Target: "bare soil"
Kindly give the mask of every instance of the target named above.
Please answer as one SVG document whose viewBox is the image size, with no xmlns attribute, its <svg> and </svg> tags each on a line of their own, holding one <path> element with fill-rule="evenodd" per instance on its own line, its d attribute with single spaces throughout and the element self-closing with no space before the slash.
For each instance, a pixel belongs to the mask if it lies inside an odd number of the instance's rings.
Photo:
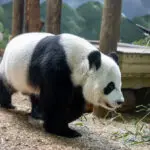
<svg viewBox="0 0 150 150">
<path fill-rule="evenodd" d="M 100 120 L 96 118 L 93 121 L 93 114 L 86 115 L 86 119 L 78 120 L 70 124 L 70 127 L 79 131 L 83 136 L 75 139 L 71 139 L 60 137 L 46 133 L 41 126 L 37 126 L 31 125 L 28 121 L 28 112 L 30 112 L 30 103 L 27 97 L 17 93 L 13 95 L 13 102 L 16 107 L 16 110 L 7 110 L 0 108 L 0 150 L 52 150 L 50 149 L 57 150 L 124 150 L 128 149 L 137 150 L 150 150 L 150 143 L 143 143 L 135 145 L 125 145 L 123 140 L 113 138 L 113 133 L 121 131 L 127 127 L 133 129 L 134 127 L 132 118 L 126 123 L 115 121 L 106 120 L 102 119 Z"/>
</svg>

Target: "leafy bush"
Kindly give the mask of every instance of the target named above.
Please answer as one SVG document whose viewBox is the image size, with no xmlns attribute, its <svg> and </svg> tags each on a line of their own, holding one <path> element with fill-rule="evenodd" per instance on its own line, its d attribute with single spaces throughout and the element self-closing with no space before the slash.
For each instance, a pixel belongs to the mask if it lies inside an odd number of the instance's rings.
<svg viewBox="0 0 150 150">
<path fill-rule="evenodd" d="M 4 40 L 0 41 L 0 49 L 4 49 L 5 48 L 7 43 L 8 43 L 9 37 L 9 31 L 8 30 L 3 28 L 3 39 Z M 0 27 L 1 29 L 1 24 Z"/>
<path fill-rule="evenodd" d="M 75 9 L 64 3 L 63 3 L 62 7 L 61 26 L 61 32 L 66 32 L 78 35 L 87 38 L 85 39 L 98 40 L 99 38 L 100 31 L 100 27 L 102 16 L 102 10 L 103 6 L 101 3 L 93 1 L 89 1 L 91 2 L 84 3 L 77 8 Z M 120 28 L 121 34 L 121 41 L 124 42 L 131 43 L 140 39 L 144 38 L 143 32 L 139 30 L 135 24 L 139 22 L 139 21 L 143 24 L 147 23 L 147 18 L 149 19 L 148 17 L 144 17 L 144 19 L 143 16 L 140 18 L 136 18 L 134 23 L 130 20 L 128 18 L 122 17 L 121 22 L 121 30 Z M 12 12 L 12 2 L 7 4 L 1 5 L 0 10 L 0 22 L 2 22 L 5 28 L 9 30 L 9 32 L 11 32 Z M 42 20 L 45 20 L 46 16 L 46 2 L 45 2 L 41 4 L 41 16 Z M 44 27 L 43 30 L 45 29 Z"/>
<path fill-rule="evenodd" d="M 3 32 L 4 30 L 3 24 L 0 22 L 0 32 Z"/>
<path fill-rule="evenodd" d="M 139 24 L 147 28 L 150 28 L 150 15 L 146 15 L 142 16 L 133 18 L 133 22 L 137 24 Z"/>
<path fill-rule="evenodd" d="M 62 10 L 61 25 L 61 32 L 66 32 L 75 34 L 79 34 L 82 30 L 82 28 L 81 24 L 84 24 L 84 18 L 81 17 L 83 16 L 80 16 L 76 10 L 72 9 L 69 5 L 65 4 L 63 4 L 62 6 Z"/>
<path fill-rule="evenodd" d="M 146 46 L 150 46 L 150 36 L 147 37 L 143 39 L 138 40 L 138 41 L 133 42 L 134 44 L 139 45 Z"/>
<path fill-rule="evenodd" d="M 2 22 L 4 18 L 4 10 L 0 5 L 0 22 Z"/>
<path fill-rule="evenodd" d="M 8 41 L 3 41 L 5 40 L 1 41 L 0 42 L 0 49 L 4 49 L 5 48 Z"/>
</svg>

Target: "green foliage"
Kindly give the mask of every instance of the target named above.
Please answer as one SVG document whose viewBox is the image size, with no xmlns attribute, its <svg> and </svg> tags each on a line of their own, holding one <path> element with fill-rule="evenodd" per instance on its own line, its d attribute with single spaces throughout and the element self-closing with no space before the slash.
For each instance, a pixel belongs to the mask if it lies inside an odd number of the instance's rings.
<svg viewBox="0 0 150 150">
<path fill-rule="evenodd" d="M 142 31 L 134 24 L 129 19 L 122 17 L 121 21 L 120 32 L 121 40 L 124 42 L 130 43 L 134 41 L 138 40 L 145 37 Z"/>
<path fill-rule="evenodd" d="M 3 41 L 5 40 L 1 41 L 0 42 L 0 49 L 4 49 L 5 48 L 8 41 Z"/>
<path fill-rule="evenodd" d="M 4 33 L 3 34 L 3 39 L 4 40 L 0 41 L 0 48 L 4 49 L 5 48 L 7 43 L 8 43 L 9 36 L 11 29 L 11 28 L 12 12 L 11 14 L 12 10 L 12 3 L 9 3 L 1 6 L 0 7 L 0 32 Z"/>
<path fill-rule="evenodd" d="M 68 5 L 64 3 L 62 6 L 62 10 L 61 23 L 61 32 L 71 33 L 75 34 L 79 34 L 81 31 L 82 30 L 81 25 L 82 24 L 84 23 L 84 19 L 77 13 L 75 9 L 73 9 Z M 46 4 L 45 2 L 41 4 L 41 19 L 44 20 L 45 20 L 46 16 L 45 13 L 46 15 Z M 45 27 L 44 28 L 45 30 Z"/>
<path fill-rule="evenodd" d="M 147 37 L 134 42 L 133 43 L 137 45 L 150 46 L 150 36 Z"/>
<path fill-rule="evenodd" d="M 1 7 L 2 7 L 4 11 L 4 16 L 3 14 L 2 20 L 0 20 L 3 24 L 5 29 L 7 29 L 10 33 L 11 31 L 12 17 L 12 2 L 10 2 L 10 3 L 2 5 Z"/>
<path fill-rule="evenodd" d="M 61 27 L 61 32 L 73 33 L 74 34 L 84 37 L 88 39 L 94 40 L 98 40 L 99 38 L 101 21 L 102 19 L 102 4 L 98 2 L 89 2 L 85 3 L 76 9 L 71 8 L 71 7 L 64 3 L 62 7 Z M 121 25 L 121 38 L 122 42 L 127 42 L 131 43 L 132 42 L 140 39 L 145 37 L 144 36 L 143 34 L 136 26 L 136 25 L 126 18 L 122 18 Z M 46 12 L 46 3 L 42 3 L 41 6 L 41 17 L 44 21 L 45 20 Z"/>
<path fill-rule="evenodd" d="M 3 21 L 4 15 L 4 10 L 0 5 L 0 22 Z"/>
<path fill-rule="evenodd" d="M 3 32 L 4 30 L 3 24 L 0 22 L 0 32 Z"/>
<path fill-rule="evenodd" d="M 76 10 L 72 9 L 69 5 L 65 4 L 63 4 L 62 9 L 61 25 L 61 32 L 66 32 L 75 34 L 79 34 L 82 30 L 82 24 L 84 24 L 84 19 L 80 16 Z"/>
<path fill-rule="evenodd" d="M 6 30 L 3 29 L 3 39 L 4 40 L 0 41 L 0 50 L 1 48 L 4 49 L 5 48 L 7 43 L 8 43 L 9 36 L 9 32 L 6 28 Z"/>
<path fill-rule="evenodd" d="M 0 41 L 0 49 L 4 49 L 6 46 L 8 42 L 8 38 L 6 39 L 2 39 L 4 40 Z"/>
<path fill-rule="evenodd" d="M 41 9 L 40 12 L 41 19 L 44 20 L 46 19 L 46 2 L 45 2 L 41 4 L 40 9 Z"/>
<path fill-rule="evenodd" d="M 134 23 L 139 24 L 147 28 L 150 28 L 150 15 L 144 15 L 146 16 L 137 17 L 136 16 L 133 20 Z"/>
<path fill-rule="evenodd" d="M 77 7 L 77 12 L 83 17 L 85 21 L 83 25 L 82 23 L 82 31 L 79 35 L 84 37 L 88 39 L 97 40 L 99 39 L 100 27 L 102 15 L 102 5 L 98 2 L 88 2 L 82 5 L 78 8 Z"/>
<path fill-rule="evenodd" d="M 90 2 L 85 3 L 76 9 L 73 8 L 64 3 L 62 7 L 61 26 L 61 30 L 62 34 L 64 32 L 71 33 L 93 40 L 98 40 L 99 38 L 101 21 L 102 17 L 102 7 L 103 7 L 101 3 L 97 2 L 90 1 Z M 137 41 L 144 38 L 144 36 L 142 32 L 137 28 L 135 24 L 126 18 L 122 18 L 121 23 L 121 30 L 120 28 L 121 34 L 121 41 L 124 42 L 132 43 L 133 41 Z M 8 29 L 9 33 L 11 32 L 12 16 L 12 3 L 7 3 L 9 4 L 2 5 L 0 8 L 0 21 L 3 25 L 5 29 Z M 41 19 L 45 21 L 46 15 L 46 2 L 45 2 L 41 4 Z"/>
</svg>

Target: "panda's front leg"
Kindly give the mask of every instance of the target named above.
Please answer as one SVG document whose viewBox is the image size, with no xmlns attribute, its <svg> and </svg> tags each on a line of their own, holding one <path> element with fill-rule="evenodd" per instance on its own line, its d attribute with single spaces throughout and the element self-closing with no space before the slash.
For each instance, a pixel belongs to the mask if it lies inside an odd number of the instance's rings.
<svg viewBox="0 0 150 150">
<path fill-rule="evenodd" d="M 13 109 L 16 107 L 12 105 L 11 98 L 12 92 L 7 88 L 2 79 L 0 79 L 0 107 L 2 107 L 8 109 Z"/>
<path fill-rule="evenodd" d="M 38 119 L 43 120 L 42 109 L 40 103 L 40 96 L 38 95 L 32 94 L 30 95 L 31 105 L 31 114 L 30 112 L 31 117 L 37 120 Z"/>
<path fill-rule="evenodd" d="M 83 115 L 85 107 L 85 102 L 82 92 L 82 88 L 80 87 L 75 87 L 74 89 L 73 87 L 72 98 L 70 100 L 70 104 L 68 108 L 67 107 L 68 111 L 67 115 L 68 121 L 69 123 L 77 119 Z"/>
<path fill-rule="evenodd" d="M 43 108 L 43 113 L 44 125 L 43 125 L 46 131 L 53 134 L 60 136 L 69 137 L 67 138 L 72 138 L 81 136 L 81 134 L 76 131 L 69 128 L 68 125 L 68 117 L 67 113 L 68 101 L 68 96 L 69 90 L 68 92 L 64 91 L 66 90 L 65 87 L 57 87 L 57 91 L 54 86 L 53 88 L 48 87 L 46 88 L 42 88 L 41 91 L 40 100 L 42 104 Z"/>
</svg>

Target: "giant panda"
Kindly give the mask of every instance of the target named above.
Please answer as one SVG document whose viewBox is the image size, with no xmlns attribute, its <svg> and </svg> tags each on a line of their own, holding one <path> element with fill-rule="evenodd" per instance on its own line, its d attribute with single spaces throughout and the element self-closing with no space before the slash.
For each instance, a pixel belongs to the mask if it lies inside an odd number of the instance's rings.
<svg viewBox="0 0 150 150">
<path fill-rule="evenodd" d="M 85 39 L 72 34 L 64 33 L 56 35 L 45 33 L 32 32 L 34 33 L 25 33 L 17 36 L 10 41 L 6 47 L 5 52 L 0 67 L 0 101 L 1 107 L 9 108 L 13 108 L 11 101 L 11 94 L 15 91 L 19 91 L 30 96 L 31 96 L 32 107 L 33 111 L 39 111 L 33 108 L 40 107 L 43 121 L 44 121 L 43 126 L 46 131 L 53 134 L 70 138 L 81 136 L 81 134 L 74 130 L 67 125 L 82 115 L 85 107 L 85 102 L 88 102 L 96 106 L 101 106 L 109 110 L 113 110 L 121 106 L 124 101 L 124 98 L 121 89 L 122 84 L 121 79 L 121 75 L 119 67 L 115 61 L 113 55 L 108 56 L 102 53 L 94 46 Z M 38 118 L 38 112 L 35 112 L 33 116 Z"/>
</svg>

